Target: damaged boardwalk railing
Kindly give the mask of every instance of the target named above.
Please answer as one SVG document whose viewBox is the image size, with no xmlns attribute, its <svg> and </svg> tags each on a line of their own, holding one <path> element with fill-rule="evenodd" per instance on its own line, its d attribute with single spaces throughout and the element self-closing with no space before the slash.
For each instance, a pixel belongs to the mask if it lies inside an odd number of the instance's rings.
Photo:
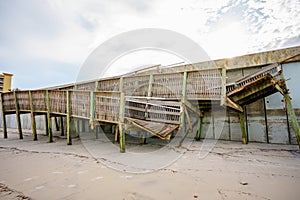
<svg viewBox="0 0 300 200">
<path fill-rule="evenodd" d="M 120 140 L 120 147 L 123 152 L 125 148 L 124 131 L 124 123 L 127 119 L 136 123 L 135 119 L 178 125 L 180 123 L 181 107 L 181 103 L 142 99 L 135 99 L 135 97 L 125 97 L 124 92 L 104 92 L 82 91 L 41 90 L 33 91 L 16 91 L 2 94 L 2 111 L 4 138 L 7 138 L 6 115 L 12 114 L 16 114 L 16 117 L 18 126 L 19 138 L 23 140 L 22 127 L 20 117 L 21 114 L 31 114 L 33 140 L 37 140 L 37 136 L 35 120 L 35 115 L 45 115 L 46 132 L 49 138 L 49 142 L 53 142 L 52 127 L 52 117 L 66 117 L 67 143 L 72 144 L 71 135 L 71 121 L 74 119 L 88 119 L 92 128 L 99 122 L 115 124 L 118 130 L 116 131 Z M 61 119 L 61 125 L 64 125 Z"/>
<path fill-rule="evenodd" d="M 281 65 L 276 63 L 263 68 L 243 78 L 231 83 L 226 83 L 226 68 L 168 73 L 152 73 L 148 75 L 136 75 L 110 78 L 70 85 L 63 87 L 58 87 L 46 90 L 18 91 L 1 94 L 4 139 L 7 138 L 6 115 L 15 114 L 18 127 L 19 139 L 23 138 L 20 115 L 26 113 L 31 115 L 33 140 L 37 140 L 35 115 L 44 115 L 46 131 L 49 138 L 49 142 L 53 142 L 52 129 L 52 117 L 60 117 L 60 129 L 63 135 L 64 117 L 66 124 L 67 144 L 72 144 L 71 131 L 71 122 L 78 119 L 88 120 L 92 129 L 99 124 L 107 123 L 115 125 L 115 140 L 119 140 L 121 153 L 125 151 L 125 130 L 132 125 L 160 138 L 166 140 L 170 139 L 172 131 L 180 129 L 186 121 L 192 130 L 192 127 L 187 109 L 199 115 L 199 121 L 196 139 L 200 140 L 203 116 L 203 112 L 211 107 L 212 101 L 219 102 L 221 106 L 229 107 L 240 113 L 240 120 L 243 143 L 247 143 L 243 107 L 259 99 L 277 92 L 281 93 L 286 101 L 288 113 L 290 115 L 299 145 L 300 145 L 300 135 L 298 125 L 281 69 Z"/>
</svg>

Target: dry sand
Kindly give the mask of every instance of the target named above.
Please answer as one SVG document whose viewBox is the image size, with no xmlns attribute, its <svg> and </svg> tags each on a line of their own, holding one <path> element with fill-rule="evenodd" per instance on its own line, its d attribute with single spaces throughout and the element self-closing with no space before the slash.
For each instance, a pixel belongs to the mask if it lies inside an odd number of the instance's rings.
<svg viewBox="0 0 300 200">
<path fill-rule="evenodd" d="M 31 136 L 25 133 L 24 140 L 18 140 L 15 130 L 10 130 L 8 139 L 0 138 L 0 199 L 124 199 L 128 200 L 141 199 L 178 199 L 182 200 L 189 199 L 251 199 L 299 199 L 300 193 L 298 189 L 300 184 L 300 152 L 297 146 L 285 145 L 274 145 L 251 143 L 243 146 L 240 142 L 231 142 L 219 141 L 205 159 L 199 159 L 199 150 L 202 142 L 193 141 L 191 145 L 178 160 L 167 167 L 151 173 L 136 174 L 123 172 L 111 169 L 89 153 L 79 139 L 73 139 L 73 146 L 67 146 L 65 139 L 55 137 L 55 143 L 47 143 L 47 137 L 39 134 L 39 141 L 31 141 Z M 151 144 L 139 146 L 140 150 L 152 148 Z"/>
</svg>

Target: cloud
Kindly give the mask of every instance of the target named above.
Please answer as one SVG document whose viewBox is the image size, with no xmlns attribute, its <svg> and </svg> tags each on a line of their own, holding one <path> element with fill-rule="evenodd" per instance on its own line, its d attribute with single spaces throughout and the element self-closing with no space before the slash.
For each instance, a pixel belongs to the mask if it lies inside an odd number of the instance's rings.
<svg viewBox="0 0 300 200">
<path fill-rule="evenodd" d="M 181 1 L 171 0 L 159 1 L 121 0 L 109 1 L 87 0 L 89 1 L 55 0 L 42 1 L 36 0 L 19 1 L 15 0 L 0 1 L 0 67 L 9 71 L 17 74 L 25 68 L 29 68 L 34 71 L 42 69 L 49 72 L 54 64 L 56 70 L 64 72 L 65 78 L 57 74 L 57 84 L 62 79 L 69 80 L 67 76 L 78 70 L 85 59 L 96 47 L 117 34 L 139 28 L 158 28 L 169 29 L 185 35 L 203 46 L 211 58 L 217 58 L 228 57 L 260 51 L 275 49 L 292 46 L 299 44 L 300 23 L 299 18 L 300 2 L 290 0 L 276 1 L 254 0 L 230 0 L 212 1 L 202 0 L 198 1 L 192 0 Z M 40 82 L 35 82 L 36 85 L 44 85 L 54 79 L 45 76 Z M 29 73 L 27 77 L 33 77 Z"/>
</svg>

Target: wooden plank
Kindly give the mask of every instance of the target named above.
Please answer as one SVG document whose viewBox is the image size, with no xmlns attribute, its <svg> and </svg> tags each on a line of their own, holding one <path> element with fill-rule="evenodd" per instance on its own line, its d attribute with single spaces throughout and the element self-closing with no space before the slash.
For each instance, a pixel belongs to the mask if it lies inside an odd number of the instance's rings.
<svg viewBox="0 0 300 200">
<path fill-rule="evenodd" d="M 150 133 L 164 140 L 169 139 L 169 136 L 172 132 L 173 131 L 178 128 L 178 125 L 163 124 L 161 123 L 147 121 L 130 118 L 127 118 L 127 120 L 137 127 Z"/>
</svg>

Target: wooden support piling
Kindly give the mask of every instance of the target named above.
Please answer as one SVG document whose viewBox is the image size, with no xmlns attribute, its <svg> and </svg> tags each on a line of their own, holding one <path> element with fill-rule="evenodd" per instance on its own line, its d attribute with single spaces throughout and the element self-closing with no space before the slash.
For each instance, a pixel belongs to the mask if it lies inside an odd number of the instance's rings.
<svg viewBox="0 0 300 200">
<path fill-rule="evenodd" d="M 33 104 L 32 94 L 30 90 L 29 92 L 29 95 L 30 109 L 31 122 L 32 128 L 32 136 L 34 141 L 38 140 L 37 139 L 36 123 L 34 111 Z"/>
<path fill-rule="evenodd" d="M 90 94 L 90 123 L 89 121 L 90 125 L 90 126 L 92 130 L 94 129 L 94 125 L 95 121 L 94 118 L 95 120 L 95 92 L 91 91 Z"/>
<path fill-rule="evenodd" d="M 186 101 L 187 88 L 187 84 L 188 74 L 186 70 L 183 74 L 183 80 L 182 93 L 182 97 L 181 101 L 183 105 Z M 185 121 L 185 113 L 183 109 L 180 117 L 180 129 L 181 129 L 183 125 L 184 127 Z"/>
<path fill-rule="evenodd" d="M 121 92 L 120 95 L 120 101 L 119 118 L 119 138 L 120 148 L 120 152 L 123 153 L 125 152 L 125 138 L 124 121 L 125 105 L 125 101 L 126 101 L 124 92 Z"/>
<path fill-rule="evenodd" d="M 21 122 L 20 115 L 19 104 L 16 91 L 14 91 L 14 97 L 16 112 L 16 118 L 18 127 L 19 139 L 23 139 L 22 127 Z"/>
<path fill-rule="evenodd" d="M 75 136 L 78 137 L 79 137 L 79 123 L 78 119 L 76 119 L 74 120 L 75 126 Z"/>
<path fill-rule="evenodd" d="M 50 93 L 49 90 L 46 90 L 46 99 L 47 113 L 48 129 L 48 139 L 49 143 L 52 143 L 53 141 L 52 128 L 51 113 L 50 97 Z"/>
<path fill-rule="evenodd" d="M 85 120 L 83 118 L 81 121 L 81 131 L 84 132 L 85 132 Z"/>
<path fill-rule="evenodd" d="M 153 74 L 151 74 L 149 78 L 149 83 L 148 88 L 147 97 L 151 97 L 152 95 L 152 91 L 154 79 Z M 148 110 L 148 104 L 146 104 L 145 109 L 145 118 L 148 118 L 149 116 L 149 114 L 147 110 Z"/>
<path fill-rule="evenodd" d="M 291 120 L 291 124 L 296 136 L 299 148 L 300 148 L 300 133 L 299 126 L 298 124 L 296 115 L 292 105 L 291 99 L 289 95 L 288 90 L 285 88 L 277 88 L 284 97 L 286 105 L 287 112 Z M 280 76 L 282 80 L 285 80 L 284 77 L 283 73 L 281 72 Z M 280 86 L 276 85 L 274 86 L 278 86 L 278 87 Z"/>
<path fill-rule="evenodd" d="M 7 131 L 6 117 L 4 108 L 3 104 L 3 100 L 2 93 L 0 95 L 1 100 L 2 114 L 2 120 L 4 139 L 7 139 L 8 138 Z"/>
<path fill-rule="evenodd" d="M 48 123 L 47 114 L 45 114 L 44 119 L 45 133 L 46 136 L 50 135 L 49 134 Z"/>
<path fill-rule="evenodd" d="M 72 145 L 71 128 L 71 108 L 70 93 L 69 91 L 66 91 L 67 106 L 66 110 L 67 109 L 66 125 L 67 127 L 66 126 L 67 132 L 67 145 Z"/>
<path fill-rule="evenodd" d="M 300 148 L 300 133 L 299 126 L 297 120 L 297 118 L 294 111 L 292 104 L 291 99 L 288 93 L 287 93 L 285 94 L 284 95 L 284 96 L 286 104 L 287 112 L 291 120 L 291 124 L 294 130 L 297 140 L 299 148 Z"/>
<path fill-rule="evenodd" d="M 115 125 L 115 135 L 114 142 L 118 142 L 119 140 L 119 125 Z"/>
<path fill-rule="evenodd" d="M 220 104 L 221 106 L 225 106 L 226 104 L 226 69 L 225 65 L 222 69 L 222 73 L 221 84 L 221 100 Z"/>
<path fill-rule="evenodd" d="M 196 138 L 195 136 L 196 141 L 200 141 L 201 135 L 202 131 L 201 133 L 202 129 L 203 117 L 201 117 L 203 116 L 199 117 L 198 124 L 197 133 L 196 134 Z"/>
<path fill-rule="evenodd" d="M 57 117 L 54 117 L 55 127 L 56 127 L 56 131 L 59 131 L 60 126 L 59 126 L 58 122 Z"/>
<path fill-rule="evenodd" d="M 64 136 L 64 125 L 63 118 L 64 117 L 60 116 L 60 130 L 61 136 Z"/>
<path fill-rule="evenodd" d="M 146 133 L 144 132 L 142 133 L 141 144 L 146 144 L 147 142 L 146 137 Z"/>
<path fill-rule="evenodd" d="M 241 112 L 239 113 L 240 123 L 242 135 L 242 140 L 243 144 L 247 144 L 248 143 L 247 138 L 245 125 L 245 121 L 244 112 Z"/>
<path fill-rule="evenodd" d="M 98 129 L 101 128 L 99 126 L 101 125 L 94 125 L 94 129 L 93 129 L 95 137 L 95 139 L 99 139 L 98 133 Z"/>
</svg>

